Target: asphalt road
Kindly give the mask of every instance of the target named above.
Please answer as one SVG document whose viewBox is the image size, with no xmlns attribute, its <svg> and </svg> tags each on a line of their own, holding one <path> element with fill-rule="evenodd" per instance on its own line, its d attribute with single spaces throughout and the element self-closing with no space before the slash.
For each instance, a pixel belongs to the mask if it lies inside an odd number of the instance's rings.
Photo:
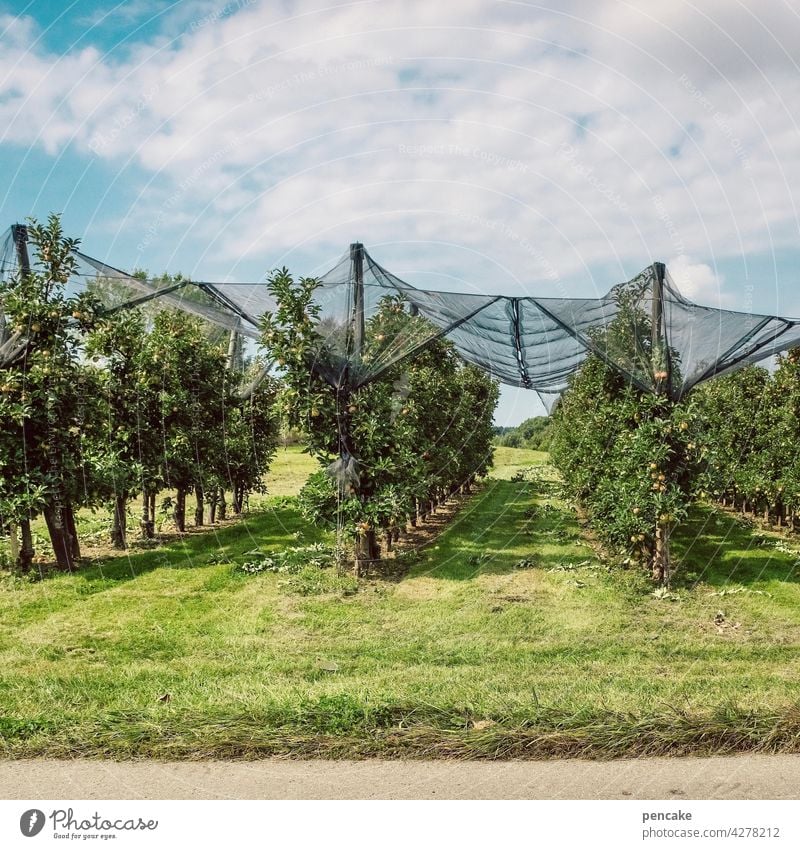
<svg viewBox="0 0 800 849">
<path fill-rule="evenodd" d="M 342 761 L 166 762 L 58 761 L 44 760 L 0 761 L 0 798 L 65 800 L 94 799 L 725 799 L 800 799 L 800 755 L 746 755 L 734 757 L 620 760 L 608 762 L 572 760 L 561 761 L 469 762 L 443 761 Z"/>
</svg>

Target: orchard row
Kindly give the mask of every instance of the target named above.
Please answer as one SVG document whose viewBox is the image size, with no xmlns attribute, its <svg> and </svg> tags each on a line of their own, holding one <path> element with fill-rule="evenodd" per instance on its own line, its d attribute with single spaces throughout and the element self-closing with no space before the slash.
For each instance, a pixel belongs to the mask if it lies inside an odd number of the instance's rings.
<svg viewBox="0 0 800 849">
<path fill-rule="evenodd" d="M 649 566 L 655 581 L 668 584 L 673 567 L 669 555 L 670 532 L 685 518 L 693 502 L 712 500 L 794 530 L 800 510 L 800 359 L 796 350 L 780 357 L 774 373 L 755 365 L 705 383 L 679 403 L 637 389 L 598 358 L 592 355 L 578 372 L 554 414 L 551 453 L 570 495 L 583 506 L 598 535 L 610 546 Z"/>
<path fill-rule="evenodd" d="M 315 280 L 294 281 L 286 270 L 272 274 L 268 285 L 279 306 L 265 317 L 261 352 L 252 363 L 232 363 L 230 344 L 205 323 L 182 312 L 150 306 L 114 312 L 105 311 L 91 292 L 69 297 L 66 284 L 76 269 L 72 252 L 77 243 L 63 236 L 58 218 L 52 215 L 44 226 L 34 223 L 27 229 L 34 255 L 32 269 L 7 283 L 0 294 L 5 325 L 0 330 L 0 521 L 19 569 L 28 570 L 34 556 L 30 521 L 43 515 L 60 568 L 71 569 L 80 555 L 75 510 L 108 506 L 113 516 L 112 544 L 127 547 L 129 502 L 141 496 L 140 534 L 154 535 L 158 495 L 167 490 L 176 529 L 185 530 L 187 493 L 195 494 L 195 525 L 225 517 L 227 508 L 240 513 L 249 493 L 261 490 L 282 427 L 299 428 L 320 466 L 300 495 L 308 519 L 336 526 L 355 551 L 356 565 L 379 558 L 381 541 L 389 549 L 406 524 L 425 517 L 441 501 L 485 472 L 491 461 L 492 419 L 498 388 L 483 372 L 460 361 L 449 343 L 437 339 L 414 358 L 397 363 L 370 383 L 335 386 L 313 366 L 325 354 L 319 312 L 314 303 Z M 421 318 L 410 315 L 402 301 L 387 297 L 365 327 L 366 340 L 392 338 L 410 329 L 419 335 Z M 279 376 L 265 376 L 264 363 L 275 359 Z"/>
</svg>

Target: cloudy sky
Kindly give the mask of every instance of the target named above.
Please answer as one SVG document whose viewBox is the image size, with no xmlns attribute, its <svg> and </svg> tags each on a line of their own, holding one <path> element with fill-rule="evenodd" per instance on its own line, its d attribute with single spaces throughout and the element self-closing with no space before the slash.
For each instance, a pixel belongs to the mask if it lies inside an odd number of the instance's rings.
<svg viewBox="0 0 800 849">
<path fill-rule="evenodd" d="M 478 0 L 436 4 L 427 0 L 362 0 L 340 3 L 282 0 L 78 2 L 0 2 L 0 226 L 59 210 L 69 233 L 82 237 L 85 250 L 118 266 L 179 271 L 204 279 L 257 280 L 278 264 L 307 275 L 327 269 L 353 240 L 363 241 L 378 262 L 420 286 L 500 293 L 595 295 L 656 259 L 666 260 L 679 287 L 694 300 L 741 309 L 800 316 L 798 214 L 791 186 L 800 184 L 796 106 L 800 101 L 800 13 L 788 0 L 608 1 L 544 3 Z M 531 393 L 506 391 L 498 421 L 515 422 L 541 409 Z"/>
</svg>

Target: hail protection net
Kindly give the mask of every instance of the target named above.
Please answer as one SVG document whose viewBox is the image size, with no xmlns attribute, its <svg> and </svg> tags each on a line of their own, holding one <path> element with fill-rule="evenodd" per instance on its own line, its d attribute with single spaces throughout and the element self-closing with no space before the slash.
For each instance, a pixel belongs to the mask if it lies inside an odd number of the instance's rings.
<svg viewBox="0 0 800 849">
<path fill-rule="evenodd" d="M 640 388 L 679 399 L 699 383 L 800 344 L 800 322 L 792 319 L 725 310 L 694 304 L 681 295 L 663 264 L 653 263 L 629 281 L 617 285 L 599 299 L 514 297 L 442 292 L 413 287 L 379 265 L 360 244 L 354 243 L 338 263 L 320 279 L 314 298 L 319 310 L 318 343 L 309 367 L 334 386 L 351 390 L 373 381 L 398 362 L 417 353 L 436 338 L 446 335 L 464 360 L 479 366 L 501 382 L 537 391 L 548 410 L 567 387 L 569 379 L 591 351 Z M 176 308 L 197 316 L 227 332 L 258 340 L 260 318 L 277 307 L 265 284 L 202 282 L 178 278 L 148 279 L 123 271 L 76 251 L 77 271 L 68 284 L 71 292 L 92 291 L 107 310 Z M 20 248 L 12 227 L 0 241 L 0 280 L 7 280 L 19 268 Z M 0 311 L 0 346 L 9 342 Z"/>
</svg>

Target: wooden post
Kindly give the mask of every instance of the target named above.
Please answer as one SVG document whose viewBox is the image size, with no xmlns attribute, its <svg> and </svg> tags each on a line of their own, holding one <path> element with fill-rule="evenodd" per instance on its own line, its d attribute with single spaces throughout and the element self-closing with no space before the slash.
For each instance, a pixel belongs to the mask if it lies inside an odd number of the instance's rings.
<svg viewBox="0 0 800 849">
<path fill-rule="evenodd" d="M 78 560 L 81 558 L 80 546 L 75 518 L 74 509 L 71 502 L 67 502 L 63 507 L 64 525 L 66 531 L 69 537 L 73 559 Z"/>
<path fill-rule="evenodd" d="M 209 519 L 209 524 L 213 525 L 216 521 L 217 509 L 219 494 L 219 489 L 217 486 L 213 486 L 208 495 Z"/>
<path fill-rule="evenodd" d="M 20 569 L 24 572 L 29 572 L 35 552 L 33 546 L 30 520 L 26 519 L 20 522 L 21 546 L 19 557 L 19 563 Z"/>
</svg>

